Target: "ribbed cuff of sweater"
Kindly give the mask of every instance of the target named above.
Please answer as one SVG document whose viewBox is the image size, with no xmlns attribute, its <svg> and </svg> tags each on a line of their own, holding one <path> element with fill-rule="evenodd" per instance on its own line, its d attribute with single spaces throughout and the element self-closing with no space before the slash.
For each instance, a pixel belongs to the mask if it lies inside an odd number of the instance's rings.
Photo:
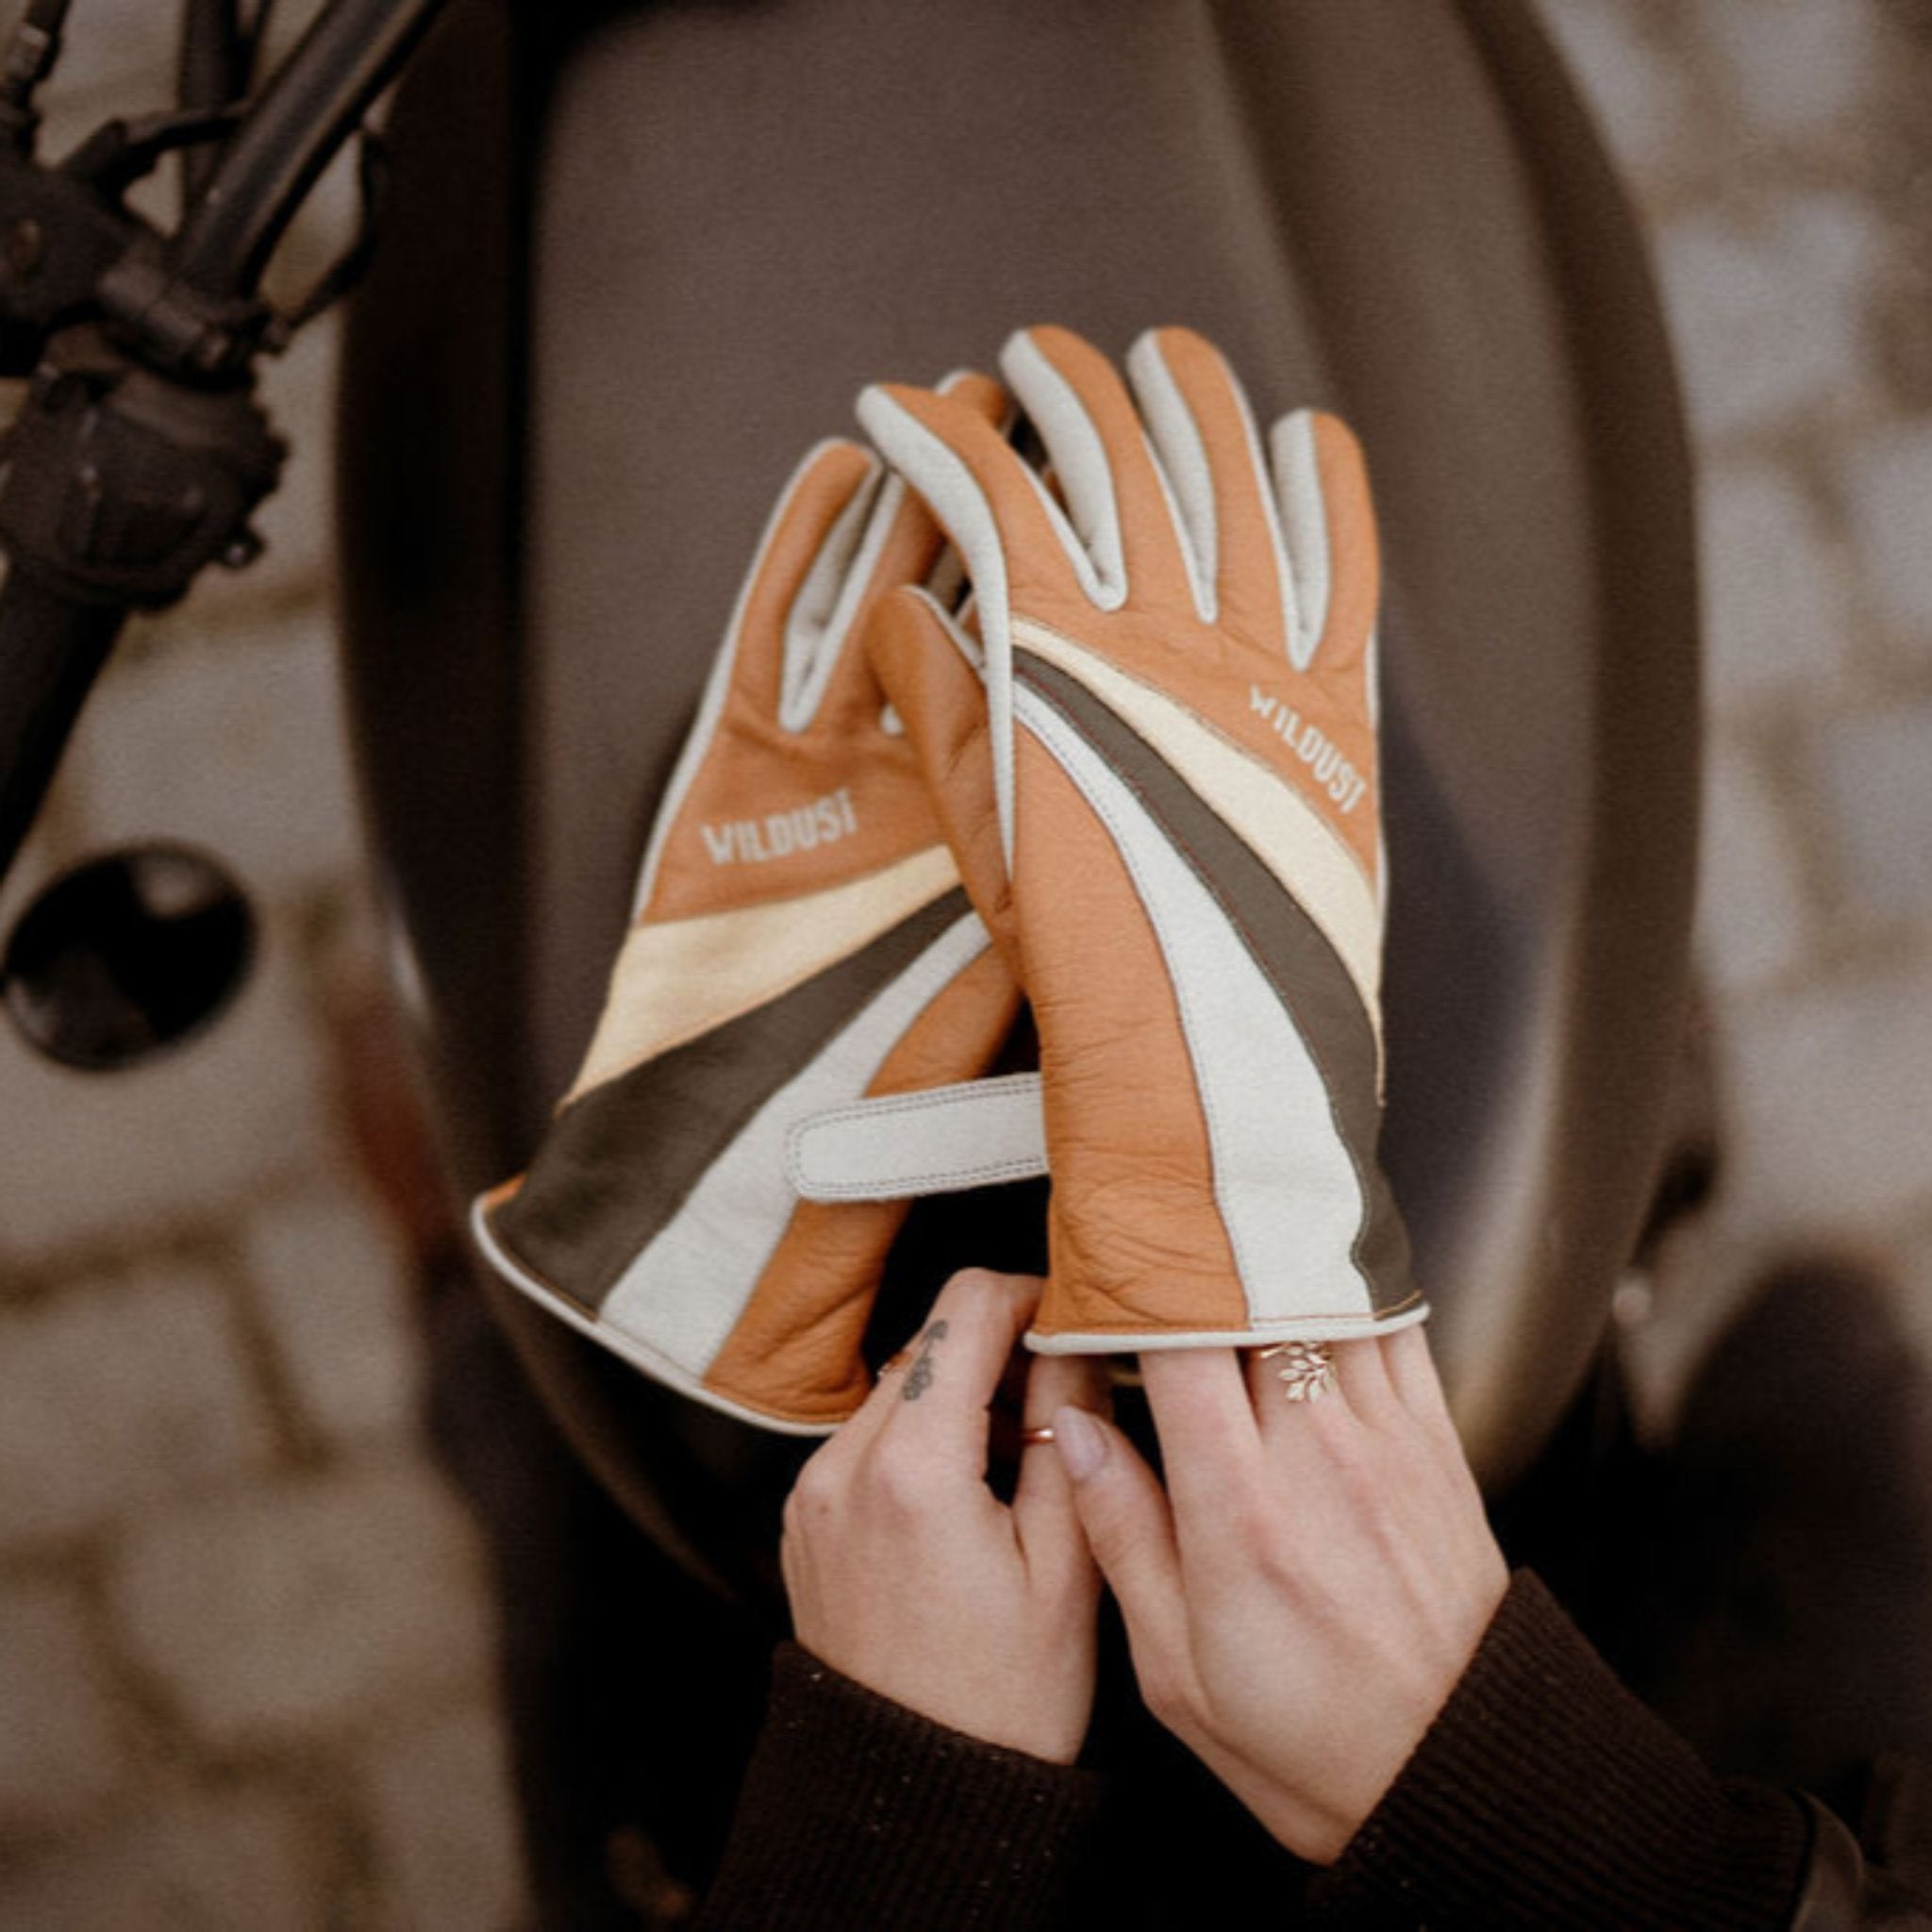
<svg viewBox="0 0 1932 1932">
<path fill-rule="evenodd" d="M 1725 1784 L 1623 1687 L 1531 1573 L 1518 1573 L 1465 1674 L 1406 1767 L 1334 1867 L 1317 1876 L 1307 1898 L 1316 1923 L 1328 1927 L 1553 1927 L 1642 1932 L 1646 1929 L 1788 1927 L 1800 1888 L 1810 1831 L 1801 1802 L 1763 1787 Z"/>
<path fill-rule="evenodd" d="M 1060 1766 L 971 1738 L 923 1718 L 854 1682 L 792 1643 L 775 1653 L 767 1719 L 750 1764 L 721 1869 L 699 1923 L 705 1928 L 850 1931 L 854 1928 L 1029 1928 L 1061 1923 L 1099 1812 L 1102 1780 L 1091 1771 Z"/>
</svg>

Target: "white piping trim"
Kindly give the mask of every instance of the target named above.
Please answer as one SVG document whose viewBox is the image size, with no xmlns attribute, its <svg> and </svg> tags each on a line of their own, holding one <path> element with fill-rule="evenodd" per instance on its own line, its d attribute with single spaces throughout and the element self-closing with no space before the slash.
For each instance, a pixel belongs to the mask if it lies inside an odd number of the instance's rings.
<svg viewBox="0 0 1932 1932">
<path fill-rule="evenodd" d="M 1045 1333 L 1030 1329 L 1023 1338 L 1028 1352 L 1043 1355 L 1137 1353 L 1194 1347 L 1233 1347 L 1266 1344 L 1287 1339 L 1342 1341 L 1387 1335 L 1425 1321 L 1431 1310 L 1424 1301 L 1383 1317 L 1317 1314 L 1277 1321 L 1254 1322 L 1241 1328 L 1196 1330 L 1101 1330 Z"/>
<path fill-rule="evenodd" d="M 798 1437 L 823 1437 L 832 1434 L 841 1424 L 789 1421 L 743 1407 L 716 1392 L 672 1359 L 632 1335 L 602 1323 L 526 1272 L 497 1240 L 485 1213 L 486 1196 L 480 1196 L 471 1205 L 470 1230 L 484 1257 L 500 1276 L 552 1315 L 643 1373 L 687 1397 L 717 1411 L 775 1433 Z"/>
<path fill-rule="evenodd" d="M 1103 610 L 1117 609 L 1128 594 L 1119 510 L 1106 442 L 1075 390 L 1041 350 L 1028 330 L 1011 336 L 1001 352 L 1000 364 L 1009 387 L 1037 427 L 1066 499 L 1067 511 L 1063 514 L 1030 465 L 1024 468 L 1066 548 L 1070 562 L 1091 600 Z"/>
</svg>

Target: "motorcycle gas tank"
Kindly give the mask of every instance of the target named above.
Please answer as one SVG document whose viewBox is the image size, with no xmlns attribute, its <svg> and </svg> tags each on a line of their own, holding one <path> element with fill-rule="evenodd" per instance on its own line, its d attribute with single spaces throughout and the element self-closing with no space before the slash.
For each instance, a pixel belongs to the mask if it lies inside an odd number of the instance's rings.
<svg viewBox="0 0 1932 1932">
<path fill-rule="evenodd" d="M 1051 319 L 1118 353 L 1150 324 L 1191 324 L 1226 348 L 1263 418 L 1308 403 L 1340 411 L 1363 437 L 1377 495 L 1389 582 L 1382 653 L 1389 857 L 1387 1160 L 1436 1312 L 1431 1330 L 1472 1454 L 1492 1487 L 1524 1469 L 1581 1382 L 1655 1175 L 1685 976 L 1697 799 L 1697 670 L 1689 471 L 1669 357 L 1646 266 L 1617 183 L 1531 13 L 1512 0 L 1285 7 L 1269 0 L 772 0 L 513 11 L 459 0 L 406 85 L 391 123 L 395 181 L 381 254 L 352 314 L 344 373 L 341 499 L 352 698 L 378 853 L 460 1181 L 481 1186 L 521 1166 L 589 1040 L 650 820 L 769 504 L 806 447 L 844 432 L 860 385 L 988 365 L 1011 328 Z M 729 1524 L 784 1485 L 798 1452 L 660 1391 L 506 1292 L 501 1309 L 553 1410 L 639 1517 L 693 1563 L 729 1566 Z M 942 1216 L 921 1257 L 957 1257 Z M 1037 1196 L 1007 1217 L 1033 1228 Z"/>
</svg>

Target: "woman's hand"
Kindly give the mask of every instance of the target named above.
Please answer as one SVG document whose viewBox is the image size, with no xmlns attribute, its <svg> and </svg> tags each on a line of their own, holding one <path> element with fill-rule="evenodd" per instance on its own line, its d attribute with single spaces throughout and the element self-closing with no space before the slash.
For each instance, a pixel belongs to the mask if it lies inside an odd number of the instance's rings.
<svg viewBox="0 0 1932 1932">
<path fill-rule="evenodd" d="M 1162 1446 L 1167 1491 L 1119 1431 L 1081 1414 L 1056 1417 L 1057 1437 L 1091 1548 L 1124 1612 L 1141 1693 L 1150 1708 L 1291 1852 L 1321 1864 L 1334 1861 L 1387 1790 L 1457 1683 L 1503 1594 L 1507 1577 L 1419 1327 L 1388 1338 L 1334 1344 L 1336 1387 L 1321 1400 L 1290 1404 L 1267 1359 L 1224 1350 L 1151 1352 L 1141 1357 L 1145 1387 Z"/>
<path fill-rule="evenodd" d="M 806 1465 L 786 1506 L 782 1564 L 798 1641 L 835 1669 L 929 1718 L 967 1734 L 1057 1762 L 1072 1763 L 1086 1734 L 1092 1701 L 1098 1579 L 1075 1514 L 1070 1479 L 1051 1446 L 1025 1447 L 1012 1507 L 1004 1507 L 987 1487 L 991 1407 L 1043 1285 L 1038 1279 L 971 1271 L 953 1277 L 938 1298 L 926 1326 L 882 1377 L 862 1407 Z M 1041 1357 L 1027 1371 L 1023 1415 L 1028 1426 L 1043 1424 L 1058 1409 L 1096 1407 L 1102 1385 L 1092 1361 Z"/>
</svg>

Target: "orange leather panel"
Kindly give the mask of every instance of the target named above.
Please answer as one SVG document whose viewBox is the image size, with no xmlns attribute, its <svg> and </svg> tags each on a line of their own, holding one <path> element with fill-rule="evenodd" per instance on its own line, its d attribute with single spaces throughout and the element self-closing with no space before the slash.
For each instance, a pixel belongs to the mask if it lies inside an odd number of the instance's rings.
<svg viewBox="0 0 1932 1932">
<path fill-rule="evenodd" d="M 1114 842 L 1057 763 L 1023 732 L 1017 744 L 1023 834 L 1016 857 L 1017 889 L 1026 903 L 1052 910 L 1024 928 L 1022 970 L 1042 1038 L 1047 1137 L 1055 1165 L 1050 1231 L 1053 1319 L 1041 1321 L 1039 1333 L 1247 1328 L 1248 1315 L 1237 1268 L 1213 1204 L 1211 1155 L 1180 1020 L 1158 940 L 1123 878 Z M 1052 838 L 1025 838 L 1028 821 L 1054 828 Z"/>
<path fill-rule="evenodd" d="M 999 949 L 1011 952 L 1011 911 L 995 801 L 985 691 L 978 675 L 922 598 L 897 591 L 880 601 L 863 639 L 869 656 L 902 718 L 920 721 L 907 741 L 918 743 L 931 801 L 971 898 Z"/>
<path fill-rule="evenodd" d="M 906 1211 L 906 1203 L 800 1203 L 746 1310 L 704 1379 L 722 1395 L 760 1411 L 808 1423 L 841 1421 L 861 1402 L 870 1384 L 860 1365 L 860 1345 L 879 1265 Z M 989 950 L 941 991 L 893 1048 L 867 1091 L 872 1095 L 911 1091 L 956 1079 L 961 1067 L 989 1063 L 1011 1030 L 1020 1001 L 1010 975 L 996 954 Z"/>
<path fill-rule="evenodd" d="M 931 841 L 932 813 L 908 746 L 881 726 L 883 698 L 858 641 L 869 608 L 863 601 L 839 648 L 838 661 L 811 724 L 796 731 L 780 723 L 785 626 L 828 533 L 876 465 L 857 444 L 834 443 L 822 450 L 794 487 L 767 541 L 741 613 L 732 683 L 706 758 L 679 809 L 644 917 L 665 921 L 800 894 L 884 867 Z M 884 589 L 924 580 L 940 555 L 942 537 L 917 499 L 908 494 L 870 573 L 868 601 Z M 989 429 L 1008 408 L 1003 390 L 988 377 L 968 375 L 945 391 L 948 404 Z"/>
</svg>

